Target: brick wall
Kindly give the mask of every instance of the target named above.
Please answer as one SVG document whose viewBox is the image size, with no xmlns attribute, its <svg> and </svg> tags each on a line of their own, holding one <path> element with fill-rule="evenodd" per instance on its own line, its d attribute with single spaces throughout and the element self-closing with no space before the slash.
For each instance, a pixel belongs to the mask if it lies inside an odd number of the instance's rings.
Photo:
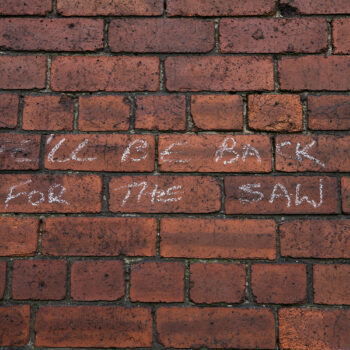
<svg viewBox="0 0 350 350">
<path fill-rule="evenodd" d="M 0 0 L 0 349 L 105 348 L 200 348 L 334 350 L 350 350 L 350 16 L 350 0 Z"/>
</svg>

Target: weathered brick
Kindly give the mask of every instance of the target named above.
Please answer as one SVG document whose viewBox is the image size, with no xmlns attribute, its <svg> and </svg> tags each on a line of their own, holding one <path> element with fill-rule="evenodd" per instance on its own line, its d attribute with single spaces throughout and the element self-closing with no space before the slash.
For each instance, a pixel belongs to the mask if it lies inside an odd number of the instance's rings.
<svg viewBox="0 0 350 350">
<path fill-rule="evenodd" d="M 350 96 L 342 95 L 323 95 L 321 96 L 308 96 L 308 127 L 313 130 L 350 130 Z"/>
<path fill-rule="evenodd" d="M 342 202 L 342 206 L 343 212 L 348 213 L 350 213 L 350 177 L 343 177 L 341 180 L 341 188 Z"/>
<path fill-rule="evenodd" d="M 0 306 L 0 346 L 16 346 L 27 345 L 29 341 L 30 315 L 30 305 L 13 305 L 11 306 Z"/>
<path fill-rule="evenodd" d="M 6 284 L 6 261 L 0 261 L 0 299 L 2 299 L 3 298 Z"/>
<path fill-rule="evenodd" d="M 350 304 L 350 292 L 349 288 L 350 274 L 350 265 L 343 265 L 339 264 L 325 265 L 318 264 L 313 266 L 313 278 L 314 300 L 315 303 L 326 304 L 334 304 L 339 305 L 346 304 Z"/>
<path fill-rule="evenodd" d="M 0 239 L 1 243 L 0 248 L 0 256 L 27 256 L 34 255 L 36 251 L 37 247 L 38 234 L 39 230 L 39 220 L 35 218 L 4 217 L 0 217 Z"/>
<path fill-rule="evenodd" d="M 175 262 L 142 262 L 131 266 L 130 275 L 130 301 L 153 302 L 184 302 L 184 267 L 183 263 Z"/>
<path fill-rule="evenodd" d="M 153 256 L 156 252 L 156 220 L 152 218 L 86 218 L 80 217 L 70 218 L 49 218 L 44 221 L 42 243 L 42 250 L 44 255 L 65 256 L 116 256 L 120 255 L 133 256 Z"/>
<path fill-rule="evenodd" d="M 66 283 L 67 269 L 66 262 L 61 260 L 18 260 L 14 262 L 13 270 L 12 289 L 12 295 L 13 299 L 19 299 L 26 300 L 30 299 L 45 300 L 60 300 L 65 298 L 66 292 Z"/>
<path fill-rule="evenodd" d="M 158 147 L 160 171 L 187 172 L 271 172 L 271 144 L 268 136 L 258 135 L 237 135 L 233 136 L 217 135 L 160 135 Z"/>
<path fill-rule="evenodd" d="M 79 129 L 83 131 L 115 131 L 122 130 L 124 131 L 129 129 L 130 111 L 130 102 L 126 97 L 120 96 L 103 96 L 100 95 L 96 96 L 83 96 L 79 97 Z"/>
<path fill-rule="evenodd" d="M 291 172 L 314 171 L 337 172 L 346 172 L 350 171 L 350 160 L 348 155 L 350 144 L 350 137 L 348 136 L 320 135 L 280 135 L 276 137 L 276 156 L 275 160 L 276 166 L 276 170 Z M 343 160 L 340 163 L 339 159 Z"/>
<path fill-rule="evenodd" d="M 321 52 L 327 50 L 327 22 L 325 19 L 313 18 L 295 18 L 291 19 L 275 18 L 236 18 L 234 19 L 224 19 L 220 21 L 220 50 L 224 53 L 284 53 L 288 52 L 299 53 L 308 53 Z"/>
<path fill-rule="evenodd" d="M 19 103 L 19 99 L 18 95 L 12 94 L 0 94 L 0 129 L 3 128 L 16 128 L 17 124 L 18 112 Z"/>
<path fill-rule="evenodd" d="M 280 235 L 281 255 L 297 258 L 305 257 L 306 258 L 350 258 L 350 220 L 295 220 L 283 223 L 280 227 Z"/>
<path fill-rule="evenodd" d="M 196 303 L 217 303 L 221 302 L 228 303 L 239 303 L 244 300 L 245 292 L 245 265 L 222 263 L 193 263 L 190 268 L 190 299 Z"/>
<path fill-rule="evenodd" d="M 210 52 L 214 47 L 214 23 L 208 21 L 189 19 L 178 19 L 160 18 L 142 19 L 129 18 L 113 20 L 109 27 L 109 45 L 112 52 Z"/>
<path fill-rule="evenodd" d="M 350 3 L 346 0 L 291 0 L 280 0 L 280 6 L 282 14 L 287 16 L 291 15 L 306 14 L 346 14 L 350 13 Z"/>
<path fill-rule="evenodd" d="M 39 169 L 40 138 L 40 135 L 28 135 L 8 133 L 0 133 L 0 170 L 35 170 Z"/>
<path fill-rule="evenodd" d="M 302 264 L 254 264 L 252 267 L 251 284 L 252 282 L 252 293 L 257 303 L 287 304 L 306 302 L 306 290 L 307 286 L 306 275 L 306 266 Z"/>
<path fill-rule="evenodd" d="M 167 0 L 167 12 L 169 16 L 178 16 L 176 15 L 185 16 L 234 16 L 241 15 L 245 16 L 254 15 L 264 15 L 273 14 L 275 10 L 275 2 L 272 0 L 219 0 L 221 1 L 213 0 Z"/>
<path fill-rule="evenodd" d="M 45 347 L 122 347 L 151 347 L 152 339 L 152 323 L 151 312 L 149 308 L 136 307 L 132 308 L 108 306 L 48 306 L 40 308 L 36 316 L 35 325 L 36 338 L 35 345 Z"/>
<path fill-rule="evenodd" d="M 98 15 L 113 16 L 152 16 L 161 15 L 163 12 L 163 0 L 84 0 L 57 0 L 57 8 L 58 12 L 65 16 L 94 16 Z"/>
<path fill-rule="evenodd" d="M 350 20 L 347 18 L 343 19 L 335 19 L 332 23 L 333 30 L 334 52 L 337 54 L 349 54 L 350 52 L 350 45 L 349 41 L 350 33 Z M 349 13 L 350 11 L 350 6 L 349 8 Z"/>
<path fill-rule="evenodd" d="M 273 90 L 274 86 L 273 77 L 273 64 L 272 59 L 268 57 L 242 56 L 217 56 L 199 57 L 178 56 L 176 57 L 168 57 L 165 62 L 166 84 L 167 89 L 171 91 L 228 91 Z"/>
<path fill-rule="evenodd" d="M 337 179 L 333 177 L 281 176 L 235 176 L 235 177 L 225 177 L 225 186 L 226 198 L 225 205 L 226 213 L 231 214 L 313 214 L 338 213 Z"/>
<path fill-rule="evenodd" d="M 73 130 L 74 108 L 74 102 L 72 98 L 65 96 L 55 96 L 44 95 L 40 96 L 25 96 L 24 100 L 23 115 L 23 123 L 22 128 L 25 130 L 55 130 L 53 131 L 69 130 Z"/>
<path fill-rule="evenodd" d="M 322 349 L 323 350 L 346 349 L 350 348 L 350 334 L 348 331 L 350 319 L 350 310 L 304 309 L 289 308 L 291 309 L 283 309 L 279 310 L 279 336 L 281 349 L 316 350 Z"/>
<path fill-rule="evenodd" d="M 81 175 L 48 175 L 44 174 L 24 175 L 6 175 L 0 176 L 0 212 L 4 213 L 9 212 L 38 213 L 53 212 L 70 213 L 91 212 L 95 213 L 101 211 L 101 198 L 102 182 L 100 177 L 95 175 L 79 176 Z"/>
<path fill-rule="evenodd" d="M 115 56 L 111 57 L 95 56 L 60 56 L 52 59 L 52 65 L 51 88 L 56 91 L 153 91 L 157 91 L 159 84 L 159 59 L 155 57 L 137 57 Z M 1 59 L 0 61 L 0 74 L 1 72 Z"/>
<path fill-rule="evenodd" d="M 197 95 L 191 97 L 191 113 L 195 127 L 199 129 L 208 130 L 243 130 L 243 104 L 242 97 L 238 95 Z"/>
<path fill-rule="evenodd" d="M 279 132 L 283 131 L 288 132 L 302 131 L 303 117 L 303 112 L 300 97 L 297 95 L 281 95 L 273 94 L 271 95 L 250 95 L 248 98 L 248 122 L 249 128 L 262 131 Z"/>
<path fill-rule="evenodd" d="M 161 227 L 160 231 L 161 241 L 160 248 L 161 256 L 166 257 L 209 258 L 223 258 L 246 259 L 253 258 L 270 259 L 274 259 L 276 254 L 275 240 L 276 230 L 274 221 L 270 220 L 234 220 L 212 219 L 172 218 L 161 219 Z"/>
<path fill-rule="evenodd" d="M 183 177 L 179 176 L 123 176 L 112 178 L 109 184 L 110 202 L 110 211 L 115 212 L 168 213 L 208 213 L 220 210 L 221 204 L 221 196 L 219 183 L 217 179 L 212 177 L 190 176 Z"/>
<path fill-rule="evenodd" d="M 131 171 L 142 171 L 149 172 L 154 170 L 155 144 L 154 136 L 148 135 L 86 134 L 73 135 L 71 134 L 60 135 L 52 135 L 46 138 L 45 147 L 45 167 L 49 169 L 57 169 L 64 170 L 71 169 L 75 170 L 108 171 L 122 172 Z"/>
<path fill-rule="evenodd" d="M 50 51 L 92 51 L 103 48 L 103 20 L 87 19 L 82 19 L 76 18 L 72 19 L 58 18 L 53 19 L 33 18 L 0 18 L 0 48 L 4 50 L 22 50 L 35 51 L 39 50 Z"/>
<path fill-rule="evenodd" d="M 25 56 L 8 56 L 2 55 L 0 58 L 0 74 L 1 78 L 0 83 L 0 89 L 40 89 L 45 87 L 46 79 L 46 56 L 33 56 L 29 55 Z"/>
<path fill-rule="evenodd" d="M 136 101 L 137 107 L 135 115 L 135 129 L 159 130 L 163 131 L 172 130 L 184 130 L 186 127 L 186 105 L 185 96 L 179 95 L 164 95 L 158 96 L 143 96 L 137 97 Z"/>
<path fill-rule="evenodd" d="M 332 90 L 337 91 L 350 89 L 350 80 L 347 78 L 350 72 L 350 56 L 328 56 L 327 58 L 323 56 L 282 57 L 278 63 L 279 71 L 280 86 L 282 90 L 291 90 L 295 91 L 306 90 Z"/>
<path fill-rule="evenodd" d="M 122 261 L 108 260 L 98 261 L 92 260 L 90 261 L 76 261 L 72 264 L 71 271 L 71 296 L 73 300 L 89 301 L 104 300 L 112 301 L 120 299 L 124 294 L 124 266 Z"/>
<path fill-rule="evenodd" d="M 169 308 L 161 307 L 156 312 L 158 337 L 159 342 L 167 348 L 198 348 L 202 347 L 215 348 L 252 348 L 271 349 L 275 347 L 275 323 L 273 313 L 267 309 L 248 309 L 214 308 L 174 307 Z"/>
<path fill-rule="evenodd" d="M 4 0 L 0 0 L 0 14 L 3 15 L 45 15 L 52 10 L 52 0 L 33 0 L 29 1 L 23 0 L 10 0 L 12 1 Z"/>
</svg>

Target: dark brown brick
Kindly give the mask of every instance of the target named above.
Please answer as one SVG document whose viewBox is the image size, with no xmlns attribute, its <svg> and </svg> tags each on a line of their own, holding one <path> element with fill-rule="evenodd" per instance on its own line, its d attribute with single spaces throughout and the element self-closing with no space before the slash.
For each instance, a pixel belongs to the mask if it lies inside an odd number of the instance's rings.
<svg viewBox="0 0 350 350">
<path fill-rule="evenodd" d="M 184 267 L 183 263 L 175 262 L 142 262 L 131 266 L 130 277 L 130 301 L 153 302 L 184 302 Z"/>
<path fill-rule="evenodd" d="M 0 217 L 0 241 L 2 242 L 0 246 L 0 256 L 27 256 L 34 255 L 36 251 L 37 247 L 38 234 L 39 230 L 39 219 L 33 218 L 5 217 Z"/>
<path fill-rule="evenodd" d="M 0 0 L 0 14 L 3 15 L 45 15 L 52 10 L 52 0 L 32 0 L 28 1 L 24 0 L 10 0 L 12 1 L 4 0 Z"/>
<path fill-rule="evenodd" d="M 276 255 L 275 239 L 276 233 L 275 223 L 271 220 L 239 220 L 176 218 L 167 218 L 161 220 L 160 233 L 161 239 L 160 250 L 161 256 L 166 257 L 206 258 L 213 258 L 254 259 L 258 258 L 265 259 L 274 259 Z"/>
<path fill-rule="evenodd" d="M 245 283 L 246 279 L 245 266 L 243 265 L 223 263 L 193 263 L 190 268 L 190 299 L 196 303 L 233 303 L 239 303 L 244 300 L 245 292 Z"/>
<path fill-rule="evenodd" d="M 186 105 L 185 96 L 179 95 L 163 95 L 159 96 L 143 96 L 137 97 L 136 101 L 137 107 L 135 115 L 135 128 L 139 129 L 156 130 L 166 131 L 169 130 L 184 130 L 186 127 Z"/>
<path fill-rule="evenodd" d="M 18 95 L 12 94 L 0 94 L 0 129 L 3 128 L 16 128 L 17 124 L 18 112 L 19 103 L 19 99 Z"/>
<path fill-rule="evenodd" d="M 77 261 L 72 264 L 71 271 L 71 296 L 73 300 L 87 301 L 106 300 L 111 301 L 120 299 L 124 294 L 124 266 L 122 261 L 108 260 L 98 261 L 92 260 L 90 261 Z"/>
<path fill-rule="evenodd" d="M 40 347 L 132 347 L 151 347 L 152 341 L 152 325 L 151 310 L 147 308 L 136 307 L 132 308 L 108 306 L 48 306 L 40 308 L 36 316 L 35 325 L 35 330 L 36 334 L 35 345 Z"/>
<path fill-rule="evenodd" d="M 282 8 L 282 14 L 285 15 L 312 14 L 346 14 L 350 13 L 350 3 L 346 0 L 291 0 L 280 0 L 280 8 Z"/>
<path fill-rule="evenodd" d="M 261 303 L 286 304 L 301 303 L 306 301 L 306 290 L 307 286 L 306 275 L 306 265 L 298 264 L 254 264 L 252 267 L 251 284 L 252 282 L 252 292 L 256 302 Z"/>
<path fill-rule="evenodd" d="M 350 52 L 350 44 L 348 38 L 349 40 L 350 34 L 350 20 L 347 18 L 343 19 L 335 19 L 332 23 L 333 32 L 334 48 L 334 52 L 337 54 L 349 54 Z M 350 11 L 350 5 L 349 7 L 349 13 Z"/>
<path fill-rule="evenodd" d="M 350 213 L 350 177 L 343 177 L 341 180 L 341 188 L 342 202 L 342 206 L 343 212 L 348 213 Z"/>
<path fill-rule="evenodd" d="M 66 262 L 61 260 L 18 260 L 14 262 L 12 284 L 12 295 L 13 299 L 19 299 L 26 300 L 30 299 L 45 300 L 61 300 L 65 298 L 66 292 L 66 283 L 67 271 Z"/>
<path fill-rule="evenodd" d="M 272 59 L 268 57 L 242 56 L 212 56 L 202 57 L 178 56 L 176 57 L 168 57 L 165 62 L 166 86 L 169 91 L 226 91 L 273 90 L 274 86 L 273 79 L 273 64 Z"/>
<path fill-rule="evenodd" d="M 40 137 L 40 135 L 30 135 L 7 133 L 0 133 L 0 170 L 35 170 L 39 169 Z"/>
<path fill-rule="evenodd" d="M 198 348 L 202 347 L 215 348 L 252 348 L 271 349 L 275 347 L 275 324 L 274 317 L 271 311 L 267 309 L 248 309 L 214 308 L 176 307 L 167 308 L 163 307 L 158 309 L 156 315 L 158 336 L 159 342 L 167 348 Z"/>
<path fill-rule="evenodd" d="M 151 256 L 155 255 L 156 239 L 156 220 L 152 218 L 90 218 L 77 217 L 73 218 L 49 218 L 44 221 L 43 231 L 42 246 L 43 254 L 58 256 L 64 255 L 73 256 L 116 256 L 120 255 L 133 256 Z"/>
<path fill-rule="evenodd" d="M 23 123 L 22 128 L 25 130 L 55 130 L 53 131 L 69 130 L 73 130 L 74 106 L 74 102 L 72 98 L 65 96 L 53 96 L 44 95 L 40 96 L 25 96 L 24 100 L 23 115 Z"/>
<path fill-rule="evenodd" d="M 6 284 L 6 261 L 0 261 L 0 299 L 2 299 L 3 298 Z"/>
<path fill-rule="evenodd" d="M 226 213 L 232 214 L 313 214 L 338 213 L 337 179 L 333 177 L 282 176 L 237 176 L 233 177 L 225 177 L 225 184 L 226 198 L 225 205 Z"/>
</svg>

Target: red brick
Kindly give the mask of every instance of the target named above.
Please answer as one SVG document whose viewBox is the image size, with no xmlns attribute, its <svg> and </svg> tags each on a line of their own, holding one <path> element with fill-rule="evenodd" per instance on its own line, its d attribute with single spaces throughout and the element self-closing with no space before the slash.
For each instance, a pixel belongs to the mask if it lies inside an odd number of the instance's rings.
<svg viewBox="0 0 350 350">
<path fill-rule="evenodd" d="M 350 52 L 350 44 L 348 39 L 350 36 L 350 20 L 348 19 L 336 19 L 332 22 L 333 30 L 334 52 L 337 54 L 349 54 Z M 349 13 L 350 11 L 350 6 L 349 8 Z"/>
<path fill-rule="evenodd" d="M 40 138 L 40 135 L 30 135 L 7 133 L 0 133 L 0 170 L 35 170 L 39 169 Z"/>
<path fill-rule="evenodd" d="M 245 292 L 245 266 L 236 264 L 208 263 L 193 263 L 190 268 L 190 299 L 196 303 L 217 303 L 221 302 L 228 303 L 239 303 L 244 300 Z"/>
<path fill-rule="evenodd" d="M 300 98 L 298 95 L 281 95 L 274 94 L 270 95 L 250 95 L 248 98 L 248 118 L 249 128 L 262 131 L 279 132 L 283 131 L 288 132 L 292 132 L 301 131 L 303 124 L 303 113 Z"/>
<path fill-rule="evenodd" d="M 218 135 L 160 135 L 158 147 L 160 171 L 187 172 L 271 172 L 271 144 L 268 136 L 258 135 L 236 135 L 232 136 Z"/>
<path fill-rule="evenodd" d="M 130 212 L 151 213 L 207 213 L 216 212 L 220 210 L 221 204 L 221 196 L 219 183 L 217 179 L 212 177 L 190 176 L 183 177 L 179 176 L 121 176 L 112 178 L 109 185 L 110 201 L 110 210 L 113 212 L 122 212 L 126 213 Z"/>
<path fill-rule="evenodd" d="M 163 12 L 163 0 L 131 0 L 133 1 L 125 0 L 57 0 L 57 8 L 58 12 L 65 16 L 94 16 L 98 15 L 111 16 L 152 16 L 161 15 Z"/>
<path fill-rule="evenodd" d="M 162 95 L 160 96 L 141 96 L 136 99 L 137 108 L 135 115 L 135 128 L 139 129 L 156 130 L 166 131 L 169 130 L 184 130 L 186 127 L 186 105 L 185 96 L 179 95 Z"/>
<path fill-rule="evenodd" d="M 327 57 L 321 56 L 304 56 L 300 57 L 282 57 L 279 63 L 279 70 L 280 86 L 282 90 L 291 90 L 295 91 L 302 90 L 332 90 L 337 91 L 350 89 L 350 82 L 347 78 L 350 73 L 350 57 L 346 56 L 331 56 Z"/>
<path fill-rule="evenodd" d="M 342 95 L 325 95 L 321 96 L 308 96 L 308 125 L 310 129 L 315 130 L 350 130 L 350 96 Z"/>
<path fill-rule="evenodd" d="M 25 50 L 34 51 L 38 50 L 51 51 L 92 51 L 103 48 L 103 31 L 104 25 L 103 20 L 87 19 L 83 19 L 75 18 L 74 20 L 68 19 L 18 18 L 2 18 L 0 21 L 0 47 L 4 50 Z"/>
<path fill-rule="evenodd" d="M 51 88 L 56 91 L 157 91 L 159 84 L 159 59 L 155 57 L 137 57 L 115 56 L 111 57 L 95 56 L 62 56 L 53 58 L 52 65 Z"/>
<path fill-rule="evenodd" d="M 341 180 L 342 207 L 344 213 L 350 213 L 350 177 L 343 177 Z"/>
<path fill-rule="evenodd" d="M 183 348 L 198 348 L 202 347 L 215 348 L 249 348 L 272 349 L 275 345 L 275 324 L 274 317 L 271 311 L 267 309 L 248 309 L 214 308 L 174 307 L 169 308 L 161 307 L 156 312 L 158 337 L 159 342 L 166 347 Z"/>
<path fill-rule="evenodd" d="M 328 265 L 322 265 L 318 264 L 313 266 L 313 278 L 314 300 L 315 303 L 326 304 L 334 304 L 339 305 L 346 304 L 350 305 L 350 292 L 349 288 L 350 274 L 350 265 L 342 265 L 338 264 Z"/>
<path fill-rule="evenodd" d="M 65 256 L 116 256 L 120 255 L 133 256 L 154 256 L 156 252 L 156 220 L 152 218 L 90 218 L 78 217 L 70 218 L 66 217 L 64 218 L 48 218 L 44 221 L 42 243 L 42 250 L 44 255 Z"/>
<path fill-rule="evenodd" d="M 71 296 L 73 300 L 89 301 L 104 300 L 112 301 L 120 299 L 124 294 L 124 266 L 122 261 L 108 260 L 101 261 L 77 261 L 72 264 L 71 273 Z"/>
<path fill-rule="evenodd" d="M 214 47 L 214 23 L 207 21 L 191 19 L 181 19 L 157 18 L 145 19 L 125 18 L 112 21 L 109 27 L 109 45 L 112 52 L 210 52 Z"/>
<path fill-rule="evenodd" d="M 43 174 L 25 175 L 3 175 L 0 178 L 0 212 L 4 213 L 9 212 L 38 213 L 52 212 L 69 213 L 91 212 L 95 213 L 101 211 L 101 196 L 102 182 L 100 177 L 95 175 L 79 176 L 81 175 L 47 175 Z"/>
<path fill-rule="evenodd" d="M 191 113 L 195 127 L 199 129 L 208 130 L 243 130 L 243 106 L 242 97 L 238 95 L 197 95 L 191 97 Z"/>
<path fill-rule="evenodd" d="M 0 89 L 40 89 L 45 87 L 46 79 L 46 56 L 34 56 L 28 55 L 26 56 L 0 56 L 0 74 L 1 78 L 0 85 Z"/>
<path fill-rule="evenodd" d="M 34 255 L 36 251 L 37 247 L 38 234 L 39 230 L 39 220 L 34 218 L 3 217 L 0 217 L 0 241 L 2 242 L 0 246 L 0 256 L 27 256 Z"/>
<path fill-rule="evenodd" d="M 13 305 L 11 306 L 0 306 L 0 322 L 1 326 L 0 331 L 0 346 L 19 346 L 28 344 L 29 340 L 30 316 L 30 305 Z"/>
<path fill-rule="evenodd" d="M 23 115 L 23 124 L 22 128 L 25 130 L 53 130 L 57 131 L 66 130 L 73 130 L 74 108 L 74 103 L 72 98 L 65 96 L 54 96 L 44 95 L 42 96 L 25 96 L 24 100 Z"/>
<path fill-rule="evenodd" d="M 325 19 L 313 18 L 295 18 L 291 19 L 275 18 L 237 18 L 233 19 L 222 19 L 220 23 L 220 52 L 229 53 L 284 53 L 288 52 L 301 53 L 311 53 L 325 51 L 327 48 L 327 23 Z"/>
<path fill-rule="evenodd" d="M 306 301 L 306 290 L 307 286 L 306 275 L 306 266 L 301 264 L 254 264 L 252 267 L 252 274 L 251 278 L 252 282 L 252 292 L 256 302 L 261 303 L 286 304 L 301 303 Z"/>
<path fill-rule="evenodd" d="M 47 136 L 45 144 L 45 167 L 49 169 L 66 170 L 70 169 L 88 171 L 113 171 L 117 172 L 136 171 L 153 171 L 154 167 L 155 147 L 155 143 L 154 136 L 148 135 L 84 134 L 75 135 L 69 134 L 64 135 L 63 134 Z"/>
<path fill-rule="evenodd" d="M 350 346 L 350 334 L 348 331 L 350 319 L 350 310 L 302 309 L 290 308 L 292 309 L 283 309 L 279 310 L 279 336 L 281 349 L 316 350 L 323 349 L 321 350 L 348 349 Z"/>
<path fill-rule="evenodd" d="M 264 15 L 273 14 L 275 11 L 275 4 L 274 0 L 248 0 L 244 1 L 238 0 L 219 0 L 221 1 L 213 0 L 167 0 L 167 12 L 169 16 L 174 16 L 178 15 L 185 16 L 216 16 L 259 15 Z"/>
<path fill-rule="evenodd" d="M 329 214 L 338 213 L 337 179 L 332 177 L 282 176 L 237 176 L 233 177 L 225 177 L 225 184 L 226 198 L 225 205 L 226 213 L 231 214 Z"/>
<path fill-rule="evenodd" d="M 29 1 L 23 0 L 10 0 L 12 1 L 4 0 L 0 0 L 0 14 L 3 15 L 45 15 L 52 10 L 52 0 L 33 0 Z"/>
<path fill-rule="evenodd" d="M 83 96 L 79 97 L 79 129 L 83 131 L 115 131 L 122 130 L 124 131 L 129 129 L 130 109 L 130 102 L 126 97 L 120 96 L 102 96 Z"/>
<path fill-rule="evenodd" d="M 293 172 L 312 171 L 337 172 L 346 172 L 350 171 L 350 161 L 348 155 L 350 144 L 350 136 L 320 135 L 280 135 L 276 137 L 276 155 L 275 160 L 276 166 L 276 170 L 281 171 Z M 343 160 L 340 163 L 339 159 Z"/>
<path fill-rule="evenodd" d="M 30 299 L 45 300 L 61 300 L 65 298 L 66 292 L 66 285 L 67 269 L 66 262 L 61 260 L 19 260 L 14 262 L 12 285 L 12 295 L 13 299 L 19 299 L 26 300 Z"/>
<path fill-rule="evenodd" d="M 282 13 L 286 12 L 287 15 L 289 13 L 294 14 L 346 14 L 350 13 L 350 3 L 346 0 L 292 0 L 280 0 L 280 6 L 282 9 Z"/>
<path fill-rule="evenodd" d="M 3 298 L 6 284 L 6 261 L 0 261 L 0 299 L 2 299 Z"/>
<path fill-rule="evenodd" d="M 17 124 L 18 112 L 19 103 L 19 99 L 18 95 L 12 94 L 0 94 L 0 129 L 3 128 L 16 128 Z"/>
<path fill-rule="evenodd" d="M 143 262 L 132 265 L 130 273 L 130 297 L 131 301 L 152 302 L 184 302 L 184 267 L 183 263 L 173 262 Z"/>
<path fill-rule="evenodd" d="M 150 309 L 138 307 L 131 308 L 108 306 L 49 306 L 40 308 L 36 316 L 35 327 L 36 336 L 35 345 L 45 347 L 138 347 L 151 347 L 152 339 L 152 321 Z"/>
<path fill-rule="evenodd" d="M 274 86 L 273 77 L 273 64 L 272 59 L 268 57 L 242 56 L 210 56 L 206 57 L 200 56 L 192 57 L 184 56 L 168 57 L 165 62 L 165 71 L 167 79 L 166 85 L 168 90 L 173 91 L 238 91 L 261 90 L 273 90 Z"/>
<path fill-rule="evenodd" d="M 160 232 L 161 240 L 160 248 L 161 256 L 166 257 L 209 258 L 222 258 L 245 259 L 255 258 L 268 259 L 274 259 L 276 254 L 275 240 L 276 230 L 274 221 L 270 220 L 240 220 L 206 219 L 178 218 L 167 218 L 161 220 L 161 228 Z"/>
<path fill-rule="evenodd" d="M 350 220 L 339 220 L 335 221 L 331 220 L 296 220 L 283 223 L 280 227 L 281 255 L 284 256 L 290 256 L 295 258 L 299 258 L 303 257 L 308 258 L 350 258 Z"/>
</svg>

